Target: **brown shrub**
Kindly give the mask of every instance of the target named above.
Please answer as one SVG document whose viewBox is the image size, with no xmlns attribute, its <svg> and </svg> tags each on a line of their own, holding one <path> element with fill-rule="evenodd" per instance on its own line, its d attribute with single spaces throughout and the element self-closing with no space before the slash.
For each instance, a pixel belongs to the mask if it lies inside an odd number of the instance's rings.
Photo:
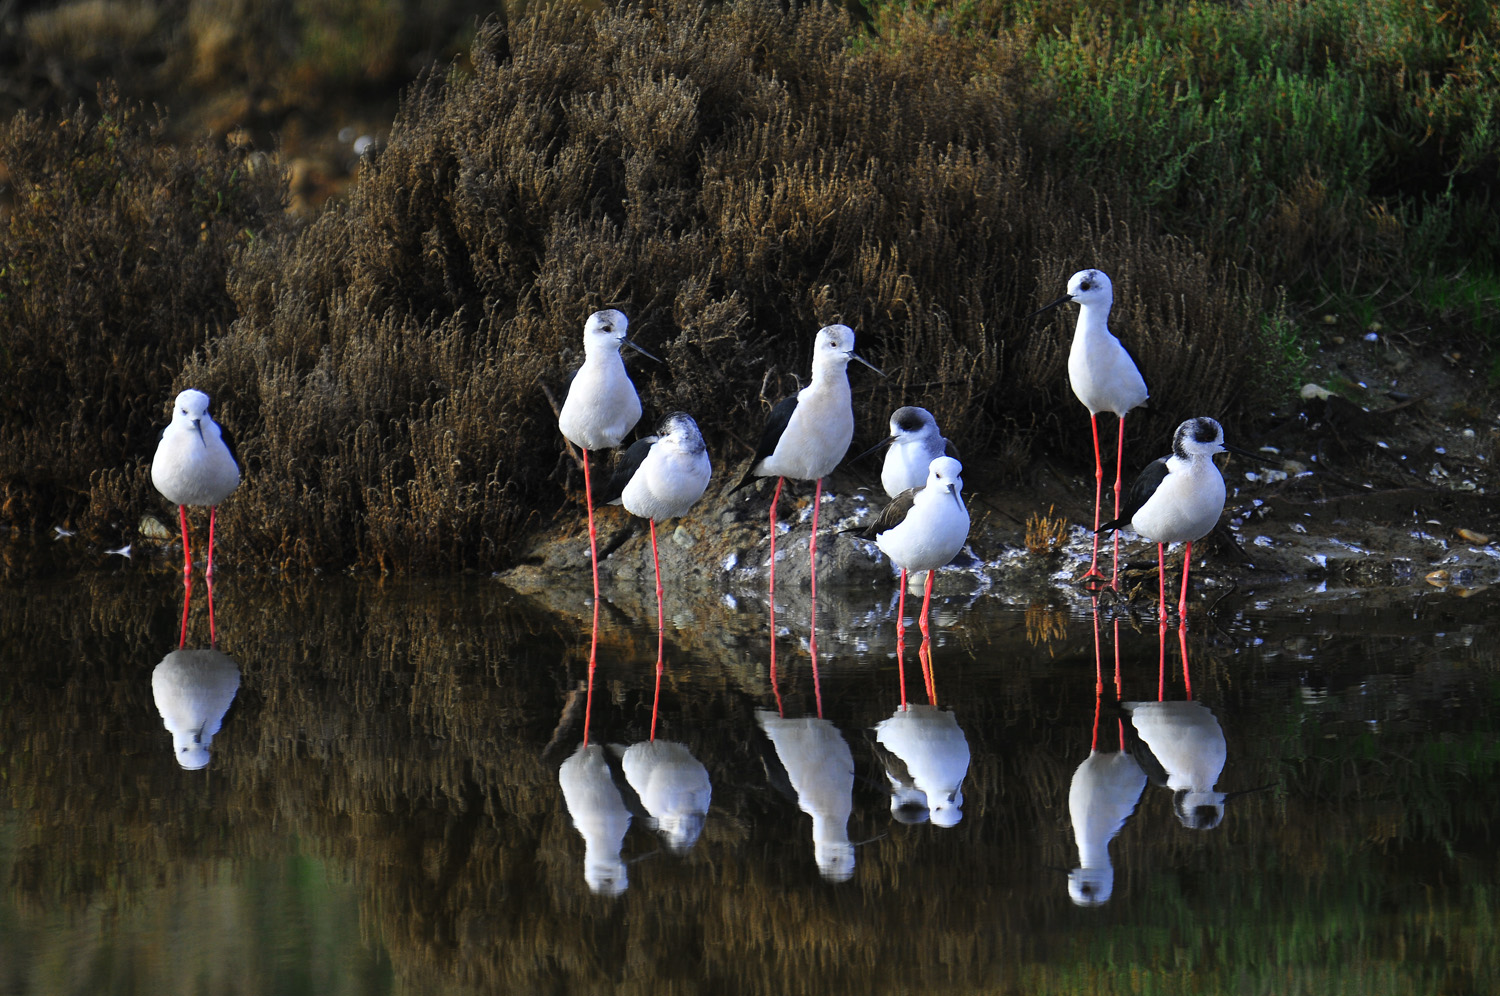
<svg viewBox="0 0 1500 996">
<path fill-rule="evenodd" d="M 61 122 L 22 114 L 0 127 L 0 158 L 7 170 L 15 201 L 0 246 L 0 292 L 5 340 L 0 357 L 0 380 L 7 384 L 0 416 L 0 479 L 7 497 L 6 518 L 21 529 L 75 521 L 88 506 L 91 475 L 127 476 L 135 486 L 109 490 L 119 502 L 95 502 L 88 524 L 142 507 L 144 471 L 176 385 L 174 378 L 186 358 L 234 315 L 224 283 L 232 250 L 280 218 L 278 182 L 270 171 L 236 154 L 203 144 L 172 151 L 159 146 L 160 120 L 146 118 L 106 93 L 99 118 L 80 110 Z"/>
<path fill-rule="evenodd" d="M 375 566 L 413 570 L 499 567 L 524 528 L 561 507 L 571 474 L 542 384 L 559 397 L 580 357 L 580 325 L 593 309 L 619 306 L 664 365 L 631 363 L 646 409 L 641 432 L 671 408 L 688 409 L 706 431 L 723 481 L 741 465 L 765 407 L 805 380 L 813 331 L 835 319 L 857 329 L 860 351 L 890 375 L 854 374 L 861 441 L 874 441 L 892 409 L 912 402 L 928 407 L 972 462 L 1015 425 L 1056 425 L 1070 442 L 1088 434 L 1064 381 L 1068 320 L 1023 323 L 1020 316 L 1059 293 L 1071 271 L 1098 264 L 1113 276 L 1119 296 L 1115 328 L 1140 357 L 1157 406 L 1222 416 L 1256 360 L 1253 276 L 1211 262 L 1137 218 L 1128 223 L 1086 189 L 1034 171 L 1013 108 L 1027 93 L 1004 58 L 941 33 L 908 32 L 900 49 L 854 48 L 845 14 L 819 5 L 790 13 L 760 1 L 701 7 L 687 1 L 588 13 L 573 5 L 545 5 L 506 25 L 488 24 L 475 44 L 473 73 L 425 80 L 407 95 L 388 144 L 367 161 L 353 193 L 299 232 L 244 245 L 228 286 L 240 318 L 190 362 L 178 382 L 225 388 L 220 409 L 239 433 L 250 482 L 236 497 L 222 537 L 242 562 Z M 96 508 L 150 491 L 109 477 L 95 489 Z"/>
</svg>

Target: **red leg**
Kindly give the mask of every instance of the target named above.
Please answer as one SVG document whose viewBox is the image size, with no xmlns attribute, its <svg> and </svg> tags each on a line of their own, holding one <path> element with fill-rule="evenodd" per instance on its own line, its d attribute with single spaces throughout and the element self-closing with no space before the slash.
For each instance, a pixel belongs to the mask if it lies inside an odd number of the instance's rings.
<svg viewBox="0 0 1500 996">
<path fill-rule="evenodd" d="M 1159 622 L 1164 626 L 1167 620 L 1167 611 L 1165 605 L 1165 577 L 1164 544 L 1158 542 L 1159 584 Z"/>
<path fill-rule="evenodd" d="M 589 533 L 594 600 L 597 604 L 599 597 L 599 584 L 597 560 L 597 538 L 592 499 L 589 452 L 586 448 L 582 448 L 582 453 L 586 490 L 586 504 Z"/>
<path fill-rule="evenodd" d="M 1192 544 L 1189 540 L 1185 546 L 1182 586 L 1178 609 L 1179 613 L 1179 627 L 1186 629 L 1188 623 L 1187 598 Z"/>
<path fill-rule="evenodd" d="M 929 704 L 936 706 L 935 684 L 931 668 L 930 633 L 930 603 L 933 583 L 934 571 L 929 570 L 926 577 L 920 627 L 922 635 L 922 643 L 918 653 L 923 665 L 924 681 L 929 699 Z"/>
<path fill-rule="evenodd" d="M 598 627 L 599 617 L 599 600 L 596 596 L 593 603 L 591 638 L 588 666 L 584 728 L 582 741 L 584 746 L 588 746 L 590 733 L 592 697 L 597 658 Z"/>
<path fill-rule="evenodd" d="M 1097 570 L 1097 559 L 1099 542 L 1097 532 L 1101 521 L 1101 517 L 1103 469 L 1096 414 L 1091 412 L 1091 424 L 1096 465 L 1096 498 L 1094 510 L 1094 526 L 1093 549 L 1090 567 L 1084 578 L 1095 578 L 1102 577 Z"/>
<path fill-rule="evenodd" d="M 655 523 L 653 518 L 650 522 L 650 528 L 656 583 L 656 593 L 658 604 L 658 657 L 656 663 L 656 681 L 653 702 L 650 739 L 654 740 L 658 710 L 661 679 L 664 668 L 664 624 L 663 591 L 659 561 Z"/>
<path fill-rule="evenodd" d="M 184 583 L 188 583 L 192 568 L 192 562 L 190 552 L 188 525 L 188 519 L 185 505 L 179 505 L 179 512 L 184 552 Z"/>
<path fill-rule="evenodd" d="M 213 554 L 216 514 L 216 506 L 210 506 L 210 522 L 209 541 L 206 567 L 205 574 L 206 578 L 211 579 L 213 571 Z"/>
<path fill-rule="evenodd" d="M 907 707 L 904 668 L 904 605 L 908 573 L 904 567 L 901 572 L 898 602 L 897 635 L 896 644 L 898 664 L 898 676 L 900 684 L 900 694 L 901 706 L 903 710 Z"/>
<path fill-rule="evenodd" d="M 815 482 L 815 494 L 812 514 L 811 533 L 809 543 L 810 589 L 810 632 L 809 647 L 815 696 L 816 714 L 819 719 L 823 718 L 817 644 L 816 601 L 816 555 L 819 508 L 821 501 L 821 477 Z"/>
<path fill-rule="evenodd" d="M 211 646 L 217 648 L 217 642 L 213 602 L 213 584 L 211 576 L 206 576 L 207 601 Z"/>
<path fill-rule="evenodd" d="M 1095 752 L 1098 748 L 1098 732 L 1101 709 L 1103 684 L 1102 673 L 1102 653 L 1098 615 L 1099 603 L 1098 596 L 1092 598 L 1092 620 L 1096 667 L 1096 710 L 1094 720 L 1090 751 Z"/>
<path fill-rule="evenodd" d="M 1190 679 L 1186 631 L 1185 627 L 1179 627 L 1178 632 L 1179 646 L 1182 659 L 1184 681 L 1187 699 L 1192 700 L 1191 680 Z"/>
<path fill-rule="evenodd" d="M 191 574 L 186 574 L 184 578 L 184 603 L 181 624 L 179 644 L 180 649 L 185 647 L 188 626 L 191 592 Z"/>
<path fill-rule="evenodd" d="M 1164 701 L 1165 695 L 1165 668 L 1167 619 L 1163 618 L 1159 622 L 1158 630 L 1159 644 L 1158 701 Z"/>
<path fill-rule="evenodd" d="M 1114 511 L 1113 518 L 1117 520 L 1120 514 L 1122 487 L 1123 457 L 1123 448 L 1125 425 L 1125 418 L 1122 414 L 1119 419 L 1117 455 L 1117 475 L 1114 488 Z M 1118 590 L 1118 567 L 1119 529 L 1113 531 L 1113 553 L 1111 583 L 1111 587 Z"/>
<path fill-rule="evenodd" d="M 770 558 L 769 591 L 770 649 L 770 666 L 769 677 L 778 705 L 778 715 L 782 714 L 781 701 L 777 680 L 776 633 L 774 594 L 776 555 L 776 510 L 784 480 L 779 476 L 774 490 L 770 508 Z"/>
</svg>

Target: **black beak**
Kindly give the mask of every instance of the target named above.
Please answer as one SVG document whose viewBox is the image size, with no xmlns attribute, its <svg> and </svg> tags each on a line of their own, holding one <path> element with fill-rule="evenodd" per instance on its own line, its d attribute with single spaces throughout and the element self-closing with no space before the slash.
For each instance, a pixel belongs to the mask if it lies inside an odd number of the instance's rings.
<svg viewBox="0 0 1500 996">
<path fill-rule="evenodd" d="M 1223 448 L 1228 452 L 1247 459 L 1262 466 L 1280 470 L 1281 465 L 1268 459 L 1260 454 L 1243 449 L 1226 443 Z"/>
<path fill-rule="evenodd" d="M 1030 319 L 1053 309 L 1072 300 L 1071 295 L 1063 295 L 1063 296 L 1047 304 L 1024 317 Z"/>
<path fill-rule="evenodd" d="M 206 439 L 203 434 L 202 424 L 201 419 L 193 419 L 193 425 L 200 437 L 200 441 L 206 446 Z"/>
<path fill-rule="evenodd" d="M 852 462 L 856 462 L 893 444 L 896 439 L 895 435 L 883 439 L 875 445 L 856 456 Z"/>
<path fill-rule="evenodd" d="M 651 360 L 659 363 L 663 362 L 659 358 L 648 352 L 629 339 L 624 339 L 622 344 Z"/>
</svg>

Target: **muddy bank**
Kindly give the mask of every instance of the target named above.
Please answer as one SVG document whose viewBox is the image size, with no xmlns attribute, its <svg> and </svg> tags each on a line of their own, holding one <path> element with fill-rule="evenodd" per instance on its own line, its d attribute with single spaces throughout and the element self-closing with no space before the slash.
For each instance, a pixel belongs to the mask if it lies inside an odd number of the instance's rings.
<svg viewBox="0 0 1500 996">
<path fill-rule="evenodd" d="M 1232 443 L 1261 451 L 1269 466 L 1220 457 L 1229 495 L 1220 527 L 1207 541 L 1194 545 L 1195 590 L 1291 582 L 1297 597 L 1317 603 L 1375 588 L 1432 586 L 1471 596 L 1500 581 L 1500 526 L 1494 474 L 1500 439 L 1494 395 L 1460 357 L 1415 358 L 1397 343 L 1378 338 L 1334 345 L 1316 356 L 1304 395 L 1284 412 L 1272 413 L 1257 439 L 1231 438 Z M 1036 466 L 1024 482 L 1001 480 L 979 456 L 965 465 L 965 492 L 974 522 L 968 556 L 938 574 L 934 591 L 951 598 L 984 594 L 1016 604 L 1087 602 L 1089 593 L 1071 582 L 1086 568 L 1091 553 L 1092 476 L 1052 462 Z M 731 497 L 726 494 L 748 454 L 716 455 L 715 480 L 692 514 L 661 528 L 659 548 L 669 607 L 677 590 L 710 592 L 736 602 L 766 600 L 770 481 Z M 823 491 L 817 554 L 819 586 L 895 588 L 895 572 L 873 545 L 844 532 L 868 521 L 884 502 L 875 458 L 836 471 Z M 588 540 L 580 492 L 573 514 L 537 535 L 516 567 L 499 575 L 506 584 L 530 593 L 588 577 Z M 633 588 L 652 611 L 653 573 L 647 525 L 616 506 L 598 514 L 601 583 L 616 597 Z M 808 590 L 811 487 L 790 483 L 781 500 L 776 584 L 786 592 Z M 1155 546 L 1126 532 L 1120 550 L 1129 601 L 1147 605 L 1155 596 Z M 1168 417 L 1139 417 L 1132 424 L 1126 462 L 1164 453 L 1174 422 Z M 1069 522 L 1064 545 L 1049 554 L 1027 548 L 1027 520 L 1052 511 Z M 1170 584 L 1180 576 L 1181 548 L 1169 558 Z"/>
</svg>

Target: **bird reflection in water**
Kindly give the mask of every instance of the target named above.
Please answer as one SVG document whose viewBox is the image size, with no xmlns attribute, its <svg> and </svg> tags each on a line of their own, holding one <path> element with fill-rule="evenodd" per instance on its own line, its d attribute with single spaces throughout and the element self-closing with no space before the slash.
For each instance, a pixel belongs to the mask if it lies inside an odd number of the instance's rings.
<svg viewBox="0 0 1500 996">
<path fill-rule="evenodd" d="M 891 814 L 902 823 L 930 821 L 938 827 L 953 827 L 962 819 L 963 792 L 962 787 L 970 762 L 969 746 L 953 712 L 932 705 L 910 704 L 901 707 L 875 727 L 878 750 L 892 788 Z"/>
<path fill-rule="evenodd" d="M 621 761 L 624 776 L 637 797 L 651 827 L 656 830 L 673 853 L 684 854 L 692 848 L 701 834 L 711 802 L 711 786 L 707 769 L 695 758 L 684 744 L 660 739 L 654 739 L 635 744 L 624 750 Z"/>
<path fill-rule="evenodd" d="M 900 704 L 892 715 L 875 726 L 875 747 L 892 789 L 891 812 L 899 823 L 931 822 L 940 827 L 954 827 L 962 818 L 962 787 L 971 759 L 968 742 L 952 711 L 938 709 L 929 632 L 925 631 L 919 650 L 928 704 L 909 704 L 906 699 L 904 666 L 898 666 Z M 901 656 L 901 642 L 898 629 L 898 663 Z"/>
<path fill-rule="evenodd" d="M 1214 789 L 1227 760 L 1227 744 L 1218 720 L 1206 706 L 1192 699 L 1185 631 L 1178 629 L 1178 639 L 1182 660 L 1186 700 L 1169 702 L 1165 698 L 1166 626 L 1159 626 L 1160 653 L 1159 698 L 1156 702 L 1125 702 L 1121 704 L 1129 719 L 1125 732 L 1132 753 L 1153 784 L 1164 786 L 1173 792 L 1173 809 L 1180 822 L 1189 829 L 1209 830 L 1218 826 L 1224 817 L 1224 803 L 1238 793 L 1222 793 Z"/>
<path fill-rule="evenodd" d="M 1136 808 L 1146 783 L 1146 775 L 1134 757 L 1125 750 L 1123 724 L 1118 719 L 1114 724 L 1117 749 L 1108 753 L 1099 750 L 1101 716 L 1105 689 L 1098 611 L 1099 599 L 1093 598 L 1093 631 L 1096 665 L 1095 710 L 1090 753 L 1073 773 L 1068 796 L 1068 807 L 1080 865 L 1069 872 L 1068 884 L 1070 899 L 1079 906 L 1101 906 L 1111 899 L 1115 874 L 1107 848 Z M 1119 646 L 1119 619 L 1114 620 L 1115 671 L 1113 701 L 1119 700 L 1121 685 Z"/>
<path fill-rule="evenodd" d="M 617 785 L 610 756 L 602 745 L 584 743 L 559 768 L 559 780 L 568 812 L 585 845 L 584 866 L 585 881 L 593 893 L 609 896 L 619 896 L 627 889 L 628 881 L 626 864 L 622 857 L 623 842 L 631 821 L 631 814 Z"/>
<path fill-rule="evenodd" d="M 239 688 L 240 670 L 234 660 L 216 649 L 179 649 L 168 653 L 152 672 L 153 697 L 165 727 L 172 734 L 174 755 L 181 767 L 187 770 L 199 770 L 209 765 L 212 740 L 219 730 Z"/>
<path fill-rule="evenodd" d="M 853 802 L 854 768 L 852 754 L 846 740 L 831 721 L 815 717 L 788 718 L 767 710 L 758 710 L 755 718 L 772 744 L 779 767 L 800 809 L 811 817 L 815 860 L 823 878 L 831 882 L 844 882 L 852 878 L 855 866 L 854 846 L 847 833 Z"/>
</svg>

